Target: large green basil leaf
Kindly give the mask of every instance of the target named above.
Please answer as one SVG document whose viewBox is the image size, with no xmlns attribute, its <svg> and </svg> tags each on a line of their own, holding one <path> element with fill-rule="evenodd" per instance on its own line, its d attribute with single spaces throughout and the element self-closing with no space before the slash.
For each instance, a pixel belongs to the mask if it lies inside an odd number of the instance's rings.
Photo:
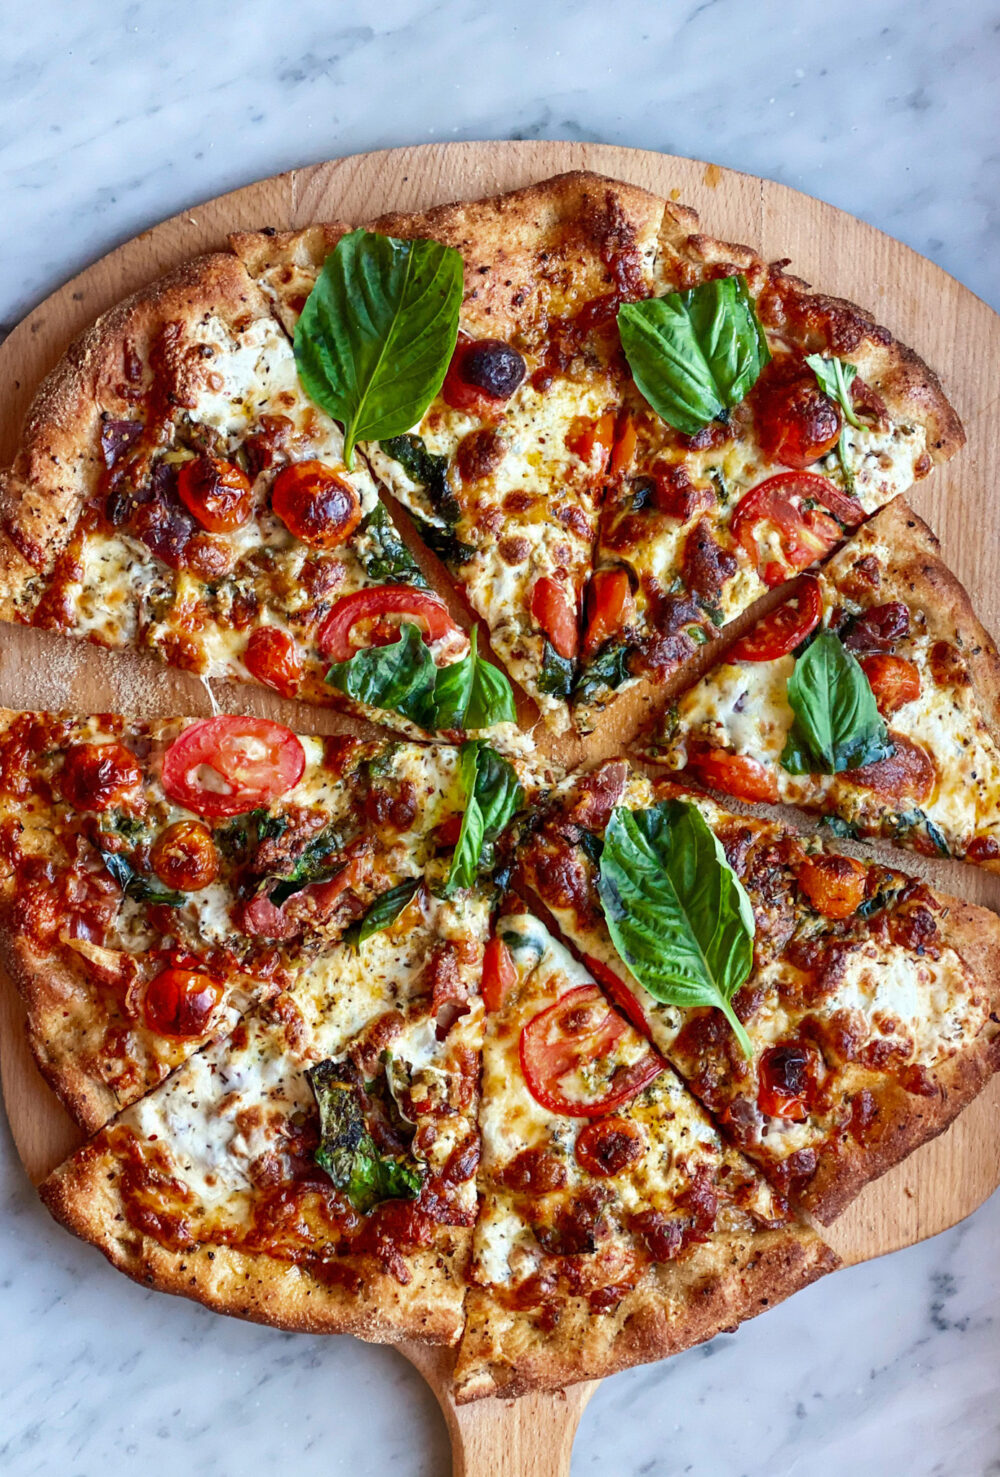
<svg viewBox="0 0 1000 1477">
<path fill-rule="evenodd" d="M 684 434 L 692 435 L 742 401 L 771 357 L 766 339 L 744 276 L 729 276 L 704 282 L 687 291 L 625 304 L 617 312 L 622 345 L 638 388 L 659 416 Z"/>
<path fill-rule="evenodd" d="M 380 1151 L 368 1127 L 361 1103 L 361 1091 L 348 1063 L 326 1059 L 306 1072 L 320 1113 L 320 1143 L 314 1159 L 357 1211 L 365 1215 L 385 1200 L 396 1199 L 411 1200 L 419 1195 L 425 1173 L 424 1168 L 410 1155 L 389 1155 Z"/>
<path fill-rule="evenodd" d="M 495 842 L 524 802 L 524 793 L 513 766 L 482 739 L 464 743 L 461 750 L 461 781 L 466 801 L 460 832 L 444 888 L 444 896 L 451 896 L 457 889 L 471 886 L 480 873 L 492 870 L 495 852 Z"/>
<path fill-rule="evenodd" d="M 418 625 L 404 622 L 399 640 L 389 645 L 360 649 L 349 660 L 331 665 L 325 680 L 355 700 L 372 707 L 396 711 L 420 726 L 429 729 L 434 727 L 434 691 L 437 678 L 437 668 Z"/>
<path fill-rule="evenodd" d="M 345 235 L 327 258 L 295 328 L 294 345 L 299 376 L 310 397 L 345 428 L 344 463 L 351 468 L 356 441 L 395 437 L 417 424 L 440 389 L 456 343 L 464 277 L 461 254 L 453 248 L 424 239 L 405 241 L 358 229 Z"/>
<path fill-rule="evenodd" d="M 861 666 L 833 632 L 822 629 L 796 661 L 787 685 L 787 697 L 795 717 L 780 762 L 791 773 L 837 773 L 871 763 L 891 755 L 893 748 L 870 685 Z"/>
<path fill-rule="evenodd" d="M 598 886 L 613 943 L 635 977 L 656 1000 L 683 1008 L 710 1006 L 722 1010 L 747 1057 L 752 1054 L 746 1031 L 732 1009 L 731 999 L 750 974 L 756 923 L 748 896 L 728 862 L 719 841 L 695 805 L 671 800 L 636 813 L 617 806 L 605 831 Z"/>
<path fill-rule="evenodd" d="M 119 854 L 99 849 L 105 868 L 121 888 L 124 896 L 133 900 L 174 907 L 184 905 L 189 897 L 183 892 L 165 889 L 158 883 L 137 871 L 128 860 Z"/>
</svg>

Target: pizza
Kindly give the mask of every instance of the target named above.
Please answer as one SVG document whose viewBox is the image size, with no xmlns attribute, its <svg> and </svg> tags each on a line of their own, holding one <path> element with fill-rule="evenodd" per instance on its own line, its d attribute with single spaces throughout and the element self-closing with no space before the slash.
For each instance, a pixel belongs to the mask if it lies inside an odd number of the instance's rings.
<svg viewBox="0 0 1000 1477">
<path fill-rule="evenodd" d="M 230 676 L 329 709 L 324 737 L 234 712 L 199 719 L 0 711 L 0 934 L 40 1069 L 89 1139 L 41 1188 L 51 1213 L 138 1281 L 284 1328 L 454 1345 L 456 1400 L 555 1388 L 678 1351 L 752 1316 L 838 1265 L 820 1231 L 861 1189 L 950 1123 L 1000 1067 L 1000 921 L 902 869 L 767 818 L 725 809 L 707 790 L 819 812 L 834 836 L 876 836 L 998 869 L 997 651 L 903 493 L 960 449 L 964 432 L 933 372 L 860 307 L 823 295 L 748 249 L 707 237 L 688 208 L 613 180 L 577 172 L 493 198 L 374 220 L 242 233 L 110 310 L 73 346 L 39 390 L 0 488 L 0 619 L 139 651 L 205 677 Z M 713 667 L 714 641 L 735 620 L 743 633 Z M 745 612 L 767 590 L 774 605 L 752 630 Z"/>
<path fill-rule="evenodd" d="M 996 870 L 1000 861 L 1000 664 L 994 643 L 974 615 L 968 596 L 941 561 L 934 535 L 901 498 L 874 517 L 814 576 L 807 576 L 794 599 L 769 614 L 728 651 L 724 660 L 682 696 L 665 722 L 656 756 L 713 787 L 744 799 L 780 801 L 819 811 L 844 834 L 890 838 L 926 854 L 961 857 Z M 823 755 L 801 738 L 800 711 L 825 723 L 836 708 L 829 751 Z M 813 647 L 820 632 L 836 667 L 825 665 L 816 704 L 807 697 L 802 667 L 819 666 Z M 859 692 L 864 703 L 848 712 L 847 692 Z M 833 695 L 833 672 L 846 697 L 842 708 Z"/>
<path fill-rule="evenodd" d="M 773 822 L 727 812 L 708 797 L 631 771 L 624 761 L 612 761 L 562 783 L 523 841 L 522 876 L 609 991 L 620 998 L 726 1134 L 794 1204 L 829 1222 L 871 1180 L 950 1123 L 1000 1065 L 998 1020 L 1000 925 L 994 913 L 948 896 L 893 868 L 843 855 Z M 714 949 L 723 956 L 719 975 L 743 955 L 744 965 L 710 1004 L 701 981 L 703 957 Z M 702 930 L 688 928 L 675 946 L 665 944 L 682 906 L 691 920 L 703 909 Z"/>
<path fill-rule="evenodd" d="M 460 748 L 299 736 L 271 720 L 227 716 L 140 724 L 109 716 L 81 720 L 7 712 L 0 728 L 0 896 L 8 958 L 26 1003 L 29 1039 L 40 1068 L 78 1122 L 91 1131 L 149 1089 L 211 1037 L 228 1032 L 248 1005 L 283 988 L 301 961 L 318 955 L 346 931 L 409 901 L 425 880 L 444 886 L 461 837 L 461 819 L 470 799 Z M 521 800 L 514 768 L 493 750 L 472 744 L 466 752 L 495 770 L 497 793 Z"/>
</svg>

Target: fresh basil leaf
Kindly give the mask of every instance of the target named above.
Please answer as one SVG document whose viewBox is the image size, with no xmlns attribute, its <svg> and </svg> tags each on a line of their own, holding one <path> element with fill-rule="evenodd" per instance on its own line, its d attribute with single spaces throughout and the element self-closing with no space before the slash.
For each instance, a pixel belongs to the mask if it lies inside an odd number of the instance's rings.
<svg viewBox="0 0 1000 1477">
<path fill-rule="evenodd" d="M 625 304 L 618 311 L 620 338 L 637 386 L 658 416 L 683 433 L 691 436 L 744 400 L 770 358 L 766 338 L 743 275 L 708 280 L 687 291 Z"/>
<path fill-rule="evenodd" d="M 787 698 L 795 717 L 780 762 L 790 773 L 837 773 L 874 762 L 890 755 L 894 751 L 867 677 L 857 661 L 833 632 L 823 629 L 798 659 L 787 685 Z"/>
<path fill-rule="evenodd" d="M 406 908 L 422 884 L 422 877 L 404 880 L 378 897 L 359 921 L 349 926 L 344 935 L 344 941 L 357 948 L 375 934 L 391 926 Z"/>
<path fill-rule="evenodd" d="M 138 901 L 173 907 L 181 906 L 188 901 L 186 893 L 167 889 L 137 871 L 122 855 L 97 848 L 106 869 L 122 890 L 125 897 Z"/>
<path fill-rule="evenodd" d="M 818 354 L 806 355 L 805 362 L 813 371 L 821 389 L 840 406 L 845 418 L 853 427 L 860 429 L 864 426 L 854 408 L 850 392 L 850 387 L 858 372 L 855 365 L 837 357 L 825 358 Z"/>
<path fill-rule="evenodd" d="M 631 675 L 627 663 L 630 648 L 627 643 L 610 643 L 606 644 L 583 670 L 573 689 L 574 701 L 587 702 L 599 693 L 608 690 L 617 690 Z"/>
<path fill-rule="evenodd" d="M 730 1002 L 750 973 L 756 924 L 750 902 L 715 835 L 695 805 L 670 800 L 636 813 L 617 806 L 605 831 L 598 886 L 613 943 L 635 977 L 656 1000 L 683 1008 L 710 1006 L 722 1010 L 747 1057 L 752 1055 L 749 1039 Z"/>
<path fill-rule="evenodd" d="M 437 671 L 433 699 L 433 726 L 442 730 L 460 729 L 467 726 L 465 721 L 472 695 L 476 663 L 478 659 L 476 650 L 477 632 L 474 626 L 470 634 L 470 648 L 464 657 Z"/>
<path fill-rule="evenodd" d="M 478 633 L 474 626 L 470 635 L 470 657 L 472 661 L 472 678 L 470 692 L 462 726 L 468 730 L 487 728 L 499 723 L 516 721 L 516 709 L 512 687 L 504 672 L 478 655 L 477 648 Z M 447 726 L 440 722 L 439 727 Z"/>
<path fill-rule="evenodd" d="M 344 461 L 350 470 L 356 441 L 392 438 L 419 422 L 442 384 L 456 343 L 464 277 L 462 255 L 453 248 L 423 238 L 406 241 L 358 229 L 345 235 L 327 258 L 295 328 L 294 347 L 299 376 L 309 396 L 344 427 Z"/>
<path fill-rule="evenodd" d="M 385 507 L 379 502 L 362 523 L 357 542 L 359 556 L 369 580 L 378 584 L 401 583 L 421 589 L 427 589 L 427 581 L 409 550 L 399 536 Z"/>
<path fill-rule="evenodd" d="M 314 1156 L 317 1163 L 360 1214 L 366 1215 L 383 1201 L 394 1199 L 411 1200 L 419 1195 L 425 1173 L 424 1168 L 409 1154 L 389 1155 L 379 1149 L 368 1127 L 362 1105 L 358 1082 L 348 1063 L 328 1059 L 307 1070 L 306 1075 L 316 1099 L 320 1117 L 320 1143 Z"/>
<path fill-rule="evenodd" d="M 542 668 L 538 678 L 538 690 L 557 697 L 567 697 L 572 693 L 576 670 L 574 659 L 561 657 L 546 638 L 543 647 L 543 655 Z"/>
<path fill-rule="evenodd" d="M 449 897 L 459 888 L 472 886 L 479 874 L 492 868 L 497 840 L 524 801 L 524 792 L 512 765 L 483 740 L 471 740 L 462 745 L 460 763 L 461 781 L 466 801 L 460 832 L 444 888 L 444 896 Z"/>
<path fill-rule="evenodd" d="M 400 639 L 390 645 L 360 649 L 349 660 L 331 665 L 325 680 L 355 700 L 372 707 L 396 711 L 425 729 L 434 727 L 434 692 L 437 675 L 437 668 L 418 626 L 412 623 L 404 623 L 401 627 Z"/>
</svg>

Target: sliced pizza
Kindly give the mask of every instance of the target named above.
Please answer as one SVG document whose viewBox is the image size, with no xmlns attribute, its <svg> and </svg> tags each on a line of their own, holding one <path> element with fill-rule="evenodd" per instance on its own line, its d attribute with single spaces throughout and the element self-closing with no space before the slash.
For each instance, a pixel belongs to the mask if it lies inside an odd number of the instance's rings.
<svg viewBox="0 0 1000 1477">
<path fill-rule="evenodd" d="M 703 783 L 744 799 L 781 801 L 819 811 L 843 834 L 891 838 L 924 854 L 962 857 L 995 870 L 1000 868 L 1000 660 L 992 640 L 974 615 L 967 593 L 940 560 L 938 540 L 901 498 L 870 520 L 815 576 L 807 577 L 793 598 L 753 627 L 701 681 L 683 695 L 668 716 L 654 754 L 673 768 L 685 768 Z"/>
<path fill-rule="evenodd" d="M 51 1213 L 138 1282 L 194 1298 L 220 1311 L 295 1330 L 353 1333 L 368 1339 L 455 1341 L 461 1328 L 465 1270 L 476 1211 L 477 1105 L 482 1016 L 478 987 L 490 909 L 485 896 L 468 893 L 443 902 L 422 887 L 383 929 L 332 947 L 300 969 L 285 989 L 244 1016 L 228 1037 L 205 1046 L 68 1160 L 41 1187 Z"/>
<path fill-rule="evenodd" d="M 483 1052 L 480 1199 L 464 1331 L 454 1374 L 457 1400 L 556 1388 L 674 1353 L 760 1312 L 834 1267 L 838 1259 L 814 1232 L 790 1215 L 786 1204 L 737 1150 L 725 1144 L 699 1104 L 640 1032 L 609 1004 L 595 978 L 526 911 L 502 915 L 487 950 L 482 991 L 488 1012 Z"/>
<path fill-rule="evenodd" d="M 43 383 L 30 410 L 15 459 L 0 483 L 0 616 L 114 646 L 149 649 L 175 665 L 203 675 L 257 681 L 280 693 L 387 719 L 408 730 L 464 729 L 474 676 L 480 726 L 514 719 L 507 679 L 481 661 L 443 599 L 433 592 L 378 497 L 373 479 L 361 462 L 346 468 L 342 429 L 303 392 L 291 346 L 259 289 L 236 257 L 220 254 L 191 261 L 100 318 Z M 356 651 L 390 647 L 362 671 L 345 671 Z"/>
<path fill-rule="evenodd" d="M 27 1005 L 29 1039 L 42 1071 L 78 1121 L 92 1130 L 148 1089 L 209 1038 L 229 1030 L 248 1003 L 283 987 L 296 960 L 320 950 L 373 910 L 377 918 L 406 902 L 432 867 L 454 895 L 503 862 L 497 842 L 524 796 L 514 767 L 480 740 L 461 748 L 300 737 L 273 721 L 232 716 L 139 724 L 108 716 L 86 719 L 6 713 L 0 728 L 0 922 L 14 976 Z"/>
<path fill-rule="evenodd" d="M 613 761 L 557 787 L 548 814 L 526 835 L 522 863 L 525 884 L 544 902 L 604 985 L 639 1006 L 651 1038 L 727 1134 L 791 1201 L 829 1222 L 863 1186 L 950 1123 L 1000 1065 L 1000 923 L 992 912 L 948 897 L 894 869 L 840 854 L 773 823 L 727 812 L 708 797 L 630 772 L 625 762 Z"/>
</svg>

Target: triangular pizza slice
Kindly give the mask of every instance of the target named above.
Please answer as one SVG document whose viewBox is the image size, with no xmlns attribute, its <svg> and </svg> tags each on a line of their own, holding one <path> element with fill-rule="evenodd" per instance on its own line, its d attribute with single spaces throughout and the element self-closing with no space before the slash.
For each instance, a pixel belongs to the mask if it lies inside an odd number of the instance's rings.
<svg viewBox="0 0 1000 1477">
<path fill-rule="evenodd" d="M 214 1309 L 298 1331 L 349 1332 L 377 1341 L 412 1339 L 453 1342 L 461 1329 L 465 1271 L 476 1212 L 477 1105 L 482 1016 L 478 987 L 490 909 L 485 893 L 441 901 L 423 887 L 385 928 L 353 943 L 337 944 L 297 969 L 283 990 L 245 1015 L 227 1038 L 205 1046 L 62 1165 L 42 1186 L 42 1197 L 54 1215 L 139 1282 L 199 1300 Z"/>
<path fill-rule="evenodd" d="M 152 1086 L 207 1039 L 228 1031 L 249 1002 L 285 987 L 296 959 L 322 948 L 371 913 L 384 918 L 407 902 L 430 866 L 438 867 L 456 895 L 492 865 L 498 837 L 523 797 L 514 767 L 488 746 L 472 740 L 464 748 L 298 736 L 276 722 L 232 716 L 141 724 L 110 716 L 77 719 L 45 714 L 5 714 L 0 725 L 0 907 L 6 952 L 27 1008 L 29 1039 L 43 1073 L 79 1122 L 92 1131 Z M 484 826 L 472 835 L 462 821 L 473 800 Z"/>
<path fill-rule="evenodd" d="M 483 988 L 488 1011 L 483 1054 L 481 1191 L 464 1331 L 454 1381 L 459 1401 L 555 1388 L 675 1353 L 765 1309 L 837 1265 L 837 1257 L 811 1229 L 796 1220 L 750 1162 L 723 1141 L 705 1112 L 649 1043 L 607 1000 L 592 974 L 511 898 L 487 948 Z"/>
<path fill-rule="evenodd" d="M 654 754 L 674 769 L 685 769 L 705 784 L 744 799 L 785 802 L 820 811 L 842 834 L 889 837 L 928 855 L 960 856 L 995 870 L 1000 866 L 1000 661 L 993 641 L 976 618 L 966 592 L 941 561 L 937 539 L 901 498 L 872 518 L 816 575 L 807 577 L 791 600 L 766 617 L 727 652 L 726 658 L 680 698 L 659 735 Z"/>
<path fill-rule="evenodd" d="M 441 557 L 475 611 L 487 621 L 493 648 L 555 729 L 569 726 L 567 701 L 578 675 L 580 609 L 591 567 L 606 466 L 614 463 L 623 369 L 615 319 L 620 303 L 647 296 L 653 290 L 653 264 L 664 203 L 643 190 L 587 173 L 572 173 L 489 200 L 381 217 L 370 229 L 399 239 L 430 238 L 460 251 L 466 277 L 459 340 L 441 390 L 410 432 L 364 447 L 374 472 L 412 515 L 422 536 Z M 291 330 L 328 254 L 344 232 L 332 225 L 286 234 L 235 236 L 233 244 Z"/>
<path fill-rule="evenodd" d="M 523 880 L 542 900 L 606 986 L 637 1003 L 652 1039 L 726 1133 L 792 1202 L 829 1221 L 868 1183 L 950 1123 L 1000 1067 L 1000 922 L 992 911 L 962 902 L 888 866 L 847 856 L 775 823 L 725 811 L 709 797 L 632 772 L 624 761 L 609 761 L 589 774 L 570 778 L 556 789 L 548 812 L 524 840 Z"/>
</svg>

